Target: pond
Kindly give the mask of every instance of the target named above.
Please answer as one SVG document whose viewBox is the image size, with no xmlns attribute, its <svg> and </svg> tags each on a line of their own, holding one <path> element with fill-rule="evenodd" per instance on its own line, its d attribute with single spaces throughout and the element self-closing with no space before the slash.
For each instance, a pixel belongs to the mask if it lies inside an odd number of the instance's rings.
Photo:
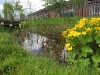
<svg viewBox="0 0 100 75">
<path fill-rule="evenodd" d="M 23 31 L 19 32 L 19 33 L 17 37 L 19 41 L 19 43 L 29 52 L 37 54 L 35 55 L 40 55 L 53 58 L 60 62 L 65 62 L 66 60 L 66 49 L 63 49 L 63 47 L 61 43 L 57 41 L 59 41 L 59 40 L 47 38 L 47 37 L 40 35 L 30 31 L 24 32 L 26 31 Z"/>
</svg>

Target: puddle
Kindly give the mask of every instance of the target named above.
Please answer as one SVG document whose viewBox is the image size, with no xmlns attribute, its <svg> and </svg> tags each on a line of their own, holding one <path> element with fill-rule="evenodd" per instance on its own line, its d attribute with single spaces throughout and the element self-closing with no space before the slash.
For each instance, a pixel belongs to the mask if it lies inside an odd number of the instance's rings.
<svg viewBox="0 0 100 75">
<path fill-rule="evenodd" d="M 17 37 L 22 38 L 22 41 L 18 43 L 22 43 L 21 44 L 28 52 L 32 52 L 38 55 L 46 55 L 44 56 L 55 58 L 60 61 L 67 61 L 65 60 L 66 54 L 66 50 L 63 49 L 61 44 L 57 42 L 59 41 L 57 40 L 53 40 L 41 35 L 37 35 L 39 34 L 29 32 L 25 33 L 21 32 L 21 34 Z M 25 34 L 24 36 L 22 35 Z"/>
</svg>

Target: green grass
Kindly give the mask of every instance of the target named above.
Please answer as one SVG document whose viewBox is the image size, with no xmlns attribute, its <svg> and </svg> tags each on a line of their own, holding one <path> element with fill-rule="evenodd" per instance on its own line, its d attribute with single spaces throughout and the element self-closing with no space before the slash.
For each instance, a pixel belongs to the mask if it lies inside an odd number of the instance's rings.
<svg viewBox="0 0 100 75">
<path fill-rule="evenodd" d="M 45 25 L 50 25 L 55 24 L 56 25 L 60 25 L 64 24 L 65 26 L 65 24 L 69 25 L 73 23 L 76 24 L 74 23 L 78 23 L 77 22 L 80 18 L 76 16 L 75 17 L 61 18 L 52 18 L 39 20 L 33 20 L 27 21 L 22 23 L 24 27 L 33 26 L 38 26 L 39 24 L 39 26 L 43 25 L 47 26 Z"/>
<path fill-rule="evenodd" d="M 57 39 L 60 40 L 61 39 L 61 35 L 62 31 L 66 30 L 68 28 L 77 23 L 77 22 L 80 18 L 76 16 L 75 17 L 63 18 L 53 18 L 38 20 L 32 21 L 22 22 L 22 27 L 27 29 L 28 27 L 32 29 L 34 32 L 45 36 L 53 39 Z"/>
<path fill-rule="evenodd" d="M 1 27 L 0 36 L 0 75 L 57 75 L 66 74 L 66 67 L 62 67 L 62 66 L 57 64 L 56 62 L 49 58 L 43 57 L 38 57 L 35 55 L 29 53 L 19 45 L 18 46 L 15 42 L 16 40 L 14 36 L 16 32 L 14 32 L 14 30 L 5 31 L 6 30 L 8 29 L 1 30 L 3 29 Z M 16 28 L 15 30 L 16 31 Z"/>
</svg>

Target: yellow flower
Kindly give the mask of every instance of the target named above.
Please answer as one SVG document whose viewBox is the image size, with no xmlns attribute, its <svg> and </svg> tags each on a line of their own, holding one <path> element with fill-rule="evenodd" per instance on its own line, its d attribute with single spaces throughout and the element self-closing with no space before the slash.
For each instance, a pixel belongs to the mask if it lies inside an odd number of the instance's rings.
<svg viewBox="0 0 100 75">
<path fill-rule="evenodd" d="M 65 46 L 67 49 L 70 45 L 70 43 L 66 43 Z"/>
<path fill-rule="evenodd" d="M 100 47 L 100 43 L 98 46 Z"/>
<path fill-rule="evenodd" d="M 69 48 L 68 46 L 68 51 L 71 51 L 72 50 L 72 46 L 70 46 Z"/>
<path fill-rule="evenodd" d="M 88 21 L 88 19 L 86 18 L 82 18 L 84 19 L 79 20 L 84 22 L 87 23 Z"/>
<path fill-rule="evenodd" d="M 72 50 L 72 45 L 71 47 L 70 43 L 66 43 L 65 46 L 66 47 L 68 51 Z"/>
<path fill-rule="evenodd" d="M 82 33 L 75 31 L 70 31 L 68 35 L 66 36 L 69 38 L 76 37 L 80 35 Z"/>
<path fill-rule="evenodd" d="M 98 24 L 100 20 L 99 18 L 91 18 L 90 22 L 88 23 L 91 25 L 98 25 Z"/>
<path fill-rule="evenodd" d="M 86 35 L 86 34 L 85 30 L 83 33 L 82 31 L 82 35 Z"/>
<path fill-rule="evenodd" d="M 100 27 L 95 27 L 95 30 L 99 31 L 100 29 Z"/>
<path fill-rule="evenodd" d="M 72 34 L 68 34 L 67 37 L 70 38 L 72 37 Z"/>
<path fill-rule="evenodd" d="M 86 32 L 91 32 L 93 30 L 90 28 L 86 28 Z"/>
<path fill-rule="evenodd" d="M 62 36 L 65 36 L 67 32 L 68 31 L 63 31 L 62 34 Z"/>
<path fill-rule="evenodd" d="M 85 23 L 81 22 L 83 23 L 80 23 L 74 26 L 77 28 L 81 28 L 85 26 Z"/>
<path fill-rule="evenodd" d="M 69 33 L 73 35 L 72 36 L 76 37 L 80 35 L 81 33 L 76 31 L 72 31 Z"/>
<path fill-rule="evenodd" d="M 76 30 L 78 28 L 74 27 L 73 30 Z"/>
</svg>

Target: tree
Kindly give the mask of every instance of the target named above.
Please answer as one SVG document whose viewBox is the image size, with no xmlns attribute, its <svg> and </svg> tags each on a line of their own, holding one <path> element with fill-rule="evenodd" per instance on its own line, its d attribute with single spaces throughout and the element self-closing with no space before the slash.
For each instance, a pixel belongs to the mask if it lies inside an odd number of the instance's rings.
<svg viewBox="0 0 100 75">
<path fill-rule="evenodd" d="M 7 14 L 9 13 L 10 14 L 10 18 L 13 19 L 13 14 L 12 16 L 11 12 L 8 12 L 8 8 L 13 12 L 14 12 L 13 7 L 13 5 L 11 3 L 7 2 L 6 1 L 3 5 L 3 9 L 4 7 L 3 11 L 4 17 L 6 20 L 8 18 Z"/>
<path fill-rule="evenodd" d="M 23 12 L 24 10 L 22 5 L 20 5 L 20 1 L 19 0 L 15 2 L 12 2 L 14 10 L 19 10 L 20 12 L 20 16 L 21 18 L 19 19 L 23 20 L 21 19 L 26 16 L 25 15 Z"/>
<path fill-rule="evenodd" d="M 17 1 L 17 2 L 11 2 L 11 3 L 5 1 L 5 3 L 3 4 L 3 7 L 4 9 L 3 10 L 4 17 L 5 19 L 8 19 L 9 16 L 10 15 L 10 20 L 14 20 L 14 17 L 12 13 L 14 13 L 14 10 L 19 10 L 20 11 L 20 15 L 22 17 L 26 15 L 23 12 L 25 10 L 23 9 L 22 5 L 20 5 L 20 1 Z M 8 11 L 9 9 L 10 11 Z M 9 12 L 9 15 L 8 15 Z M 10 12 L 10 11 L 12 11 Z M 12 12 L 12 13 L 11 12 Z"/>
<path fill-rule="evenodd" d="M 22 6 L 21 4 L 20 6 L 20 1 L 15 1 L 17 2 L 12 2 L 14 9 L 15 10 L 19 10 L 23 12 L 24 10 Z"/>
<path fill-rule="evenodd" d="M 49 9 L 52 8 L 58 8 L 65 5 L 66 4 L 65 0 L 42 0 L 45 2 L 44 6 Z"/>
</svg>

